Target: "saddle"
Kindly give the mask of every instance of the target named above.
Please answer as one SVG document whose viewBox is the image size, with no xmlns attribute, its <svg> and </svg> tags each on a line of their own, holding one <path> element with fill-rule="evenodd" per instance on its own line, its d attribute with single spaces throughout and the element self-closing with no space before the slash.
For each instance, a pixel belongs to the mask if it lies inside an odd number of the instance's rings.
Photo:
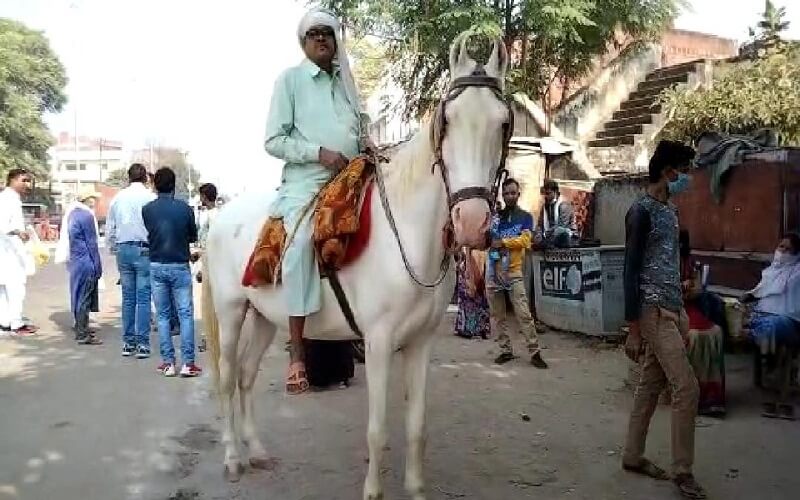
<svg viewBox="0 0 800 500">
<path fill-rule="evenodd" d="M 370 208 L 374 163 L 364 155 L 355 158 L 324 187 L 311 203 L 314 207 L 313 219 L 313 238 L 318 264 L 324 274 L 341 269 L 353 262 L 360 256 L 367 244 L 371 227 Z M 264 223 L 242 279 L 243 286 L 256 287 L 281 283 L 281 263 L 286 246 L 294 235 L 295 228 L 286 228 L 282 217 L 271 217 Z"/>
</svg>

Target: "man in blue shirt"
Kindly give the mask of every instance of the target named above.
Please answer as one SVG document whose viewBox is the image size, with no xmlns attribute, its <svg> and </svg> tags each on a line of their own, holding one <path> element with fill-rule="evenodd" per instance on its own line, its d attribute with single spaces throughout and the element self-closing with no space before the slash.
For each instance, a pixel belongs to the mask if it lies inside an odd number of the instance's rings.
<svg viewBox="0 0 800 500">
<path fill-rule="evenodd" d="M 177 310 L 180 326 L 182 366 L 180 376 L 193 377 L 202 374 L 201 369 L 195 365 L 194 318 L 192 287 L 192 278 L 189 264 L 190 256 L 190 244 L 197 241 L 197 228 L 192 210 L 184 201 L 175 199 L 175 174 L 169 167 L 163 167 L 155 173 L 154 182 L 158 198 L 143 207 L 142 216 L 147 229 L 150 252 L 150 269 L 153 297 L 155 303 L 162 361 L 158 369 L 164 376 L 171 377 L 176 375 L 176 362 L 174 348 L 170 332 L 170 319 L 173 301 Z"/>
</svg>

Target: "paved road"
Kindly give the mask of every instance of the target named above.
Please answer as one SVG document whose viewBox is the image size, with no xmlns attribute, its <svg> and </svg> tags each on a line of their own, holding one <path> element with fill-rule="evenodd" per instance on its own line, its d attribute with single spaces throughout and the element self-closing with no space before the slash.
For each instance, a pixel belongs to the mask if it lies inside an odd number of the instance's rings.
<svg viewBox="0 0 800 500">
<path fill-rule="evenodd" d="M 359 497 L 365 469 L 366 390 L 361 366 L 352 388 L 289 399 L 280 388 L 286 355 L 274 346 L 265 358 L 257 386 L 259 427 L 275 463 L 272 471 L 247 474 L 239 485 L 223 483 L 216 403 L 210 397 L 208 375 L 198 379 L 164 379 L 155 372 L 156 360 L 122 359 L 119 355 L 119 298 L 115 271 L 109 271 L 110 290 L 103 294 L 103 313 L 97 317 L 105 346 L 76 346 L 70 339 L 63 268 L 51 265 L 33 278 L 26 312 L 44 328 L 36 339 L 0 339 L 0 499 L 117 500 L 302 499 L 351 500 Z M 543 338 L 551 370 L 538 372 L 520 361 L 498 369 L 490 363 L 494 346 L 489 342 L 464 341 L 449 335 L 449 317 L 443 324 L 433 359 L 429 403 L 429 440 L 426 463 L 430 499 L 677 499 L 669 483 L 658 484 L 622 473 L 617 465 L 631 396 L 624 383 L 628 368 L 619 351 L 600 348 L 573 336 L 550 333 Z M 762 419 L 758 414 L 759 395 L 750 388 L 747 357 L 729 358 L 729 417 L 725 421 L 699 420 L 696 471 L 715 499 L 788 499 L 800 491 L 799 459 L 800 424 Z M 406 498 L 402 491 L 403 450 L 402 397 L 396 390 L 390 406 L 390 446 L 384 475 L 388 498 Z M 656 416 L 649 455 L 663 465 L 669 464 L 668 409 L 661 409 Z"/>
</svg>

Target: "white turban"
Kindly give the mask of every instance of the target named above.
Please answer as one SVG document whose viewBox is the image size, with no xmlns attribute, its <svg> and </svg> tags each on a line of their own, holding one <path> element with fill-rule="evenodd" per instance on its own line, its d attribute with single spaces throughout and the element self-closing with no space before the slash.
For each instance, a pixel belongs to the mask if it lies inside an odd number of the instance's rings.
<svg viewBox="0 0 800 500">
<path fill-rule="evenodd" d="M 303 47 L 305 42 L 305 36 L 308 30 L 315 26 L 328 26 L 334 31 L 337 50 L 334 59 L 334 63 L 339 69 L 347 98 L 357 116 L 361 117 L 362 109 L 357 88 L 351 71 L 347 54 L 341 39 L 341 25 L 332 12 L 328 10 L 320 8 L 314 8 L 304 15 L 299 24 L 297 34 L 300 45 Z"/>
</svg>

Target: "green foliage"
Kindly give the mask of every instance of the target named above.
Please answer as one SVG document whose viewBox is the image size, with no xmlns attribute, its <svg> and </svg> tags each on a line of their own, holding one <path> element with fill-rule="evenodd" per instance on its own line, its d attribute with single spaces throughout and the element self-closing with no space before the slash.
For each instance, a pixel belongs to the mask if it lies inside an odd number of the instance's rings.
<svg viewBox="0 0 800 500">
<path fill-rule="evenodd" d="M 115 187 L 122 188 L 126 186 L 128 182 L 127 168 L 122 168 L 111 171 L 108 175 L 104 180 L 104 183 Z"/>
<path fill-rule="evenodd" d="M 353 69 L 354 77 L 358 86 L 362 99 L 366 100 L 374 92 L 384 76 L 387 68 L 387 63 L 385 51 L 380 45 L 372 42 L 366 37 L 352 38 L 347 40 L 348 51 L 353 59 L 354 64 Z"/>
<path fill-rule="evenodd" d="M 49 42 L 40 32 L 29 29 L 16 21 L 0 18 L 0 174 L 4 177 L 7 170 L 14 168 L 25 168 L 33 171 L 38 178 L 43 179 L 48 177 L 47 150 L 52 143 L 52 138 L 42 118 L 45 112 L 59 112 L 67 100 L 63 92 L 67 80 L 64 68 L 49 46 Z"/>
<path fill-rule="evenodd" d="M 691 140 L 706 130 L 715 130 L 733 134 L 750 134 L 762 128 L 773 128 L 779 135 L 780 142 L 785 145 L 800 145 L 800 84 L 800 48 L 785 45 L 767 50 L 761 58 L 729 64 L 719 70 L 710 89 L 689 90 L 677 88 L 666 91 L 661 98 L 664 107 L 670 118 L 662 133 L 667 138 L 682 140 Z"/>
<path fill-rule="evenodd" d="M 512 54 L 509 72 L 509 88 L 511 92 L 522 91 L 535 99 L 543 97 L 550 84 L 557 80 L 568 83 L 587 74 L 596 56 L 605 52 L 617 33 L 624 31 L 638 39 L 650 38 L 661 32 L 674 17 L 683 0 L 409 0 L 400 2 L 392 0 L 323 0 L 321 4 L 337 13 L 358 36 L 372 35 L 384 41 L 388 61 L 392 63 L 391 74 L 407 95 L 406 113 L 411 116 L 425 114 L 439 98 L 447 79 L 449 45 L 459 33 L 466 30 L 482 35 L 500 35 Z M 485 43 L 470 48 L 476 58 L 485 58 L 489 45 Z"/>
</svg>

